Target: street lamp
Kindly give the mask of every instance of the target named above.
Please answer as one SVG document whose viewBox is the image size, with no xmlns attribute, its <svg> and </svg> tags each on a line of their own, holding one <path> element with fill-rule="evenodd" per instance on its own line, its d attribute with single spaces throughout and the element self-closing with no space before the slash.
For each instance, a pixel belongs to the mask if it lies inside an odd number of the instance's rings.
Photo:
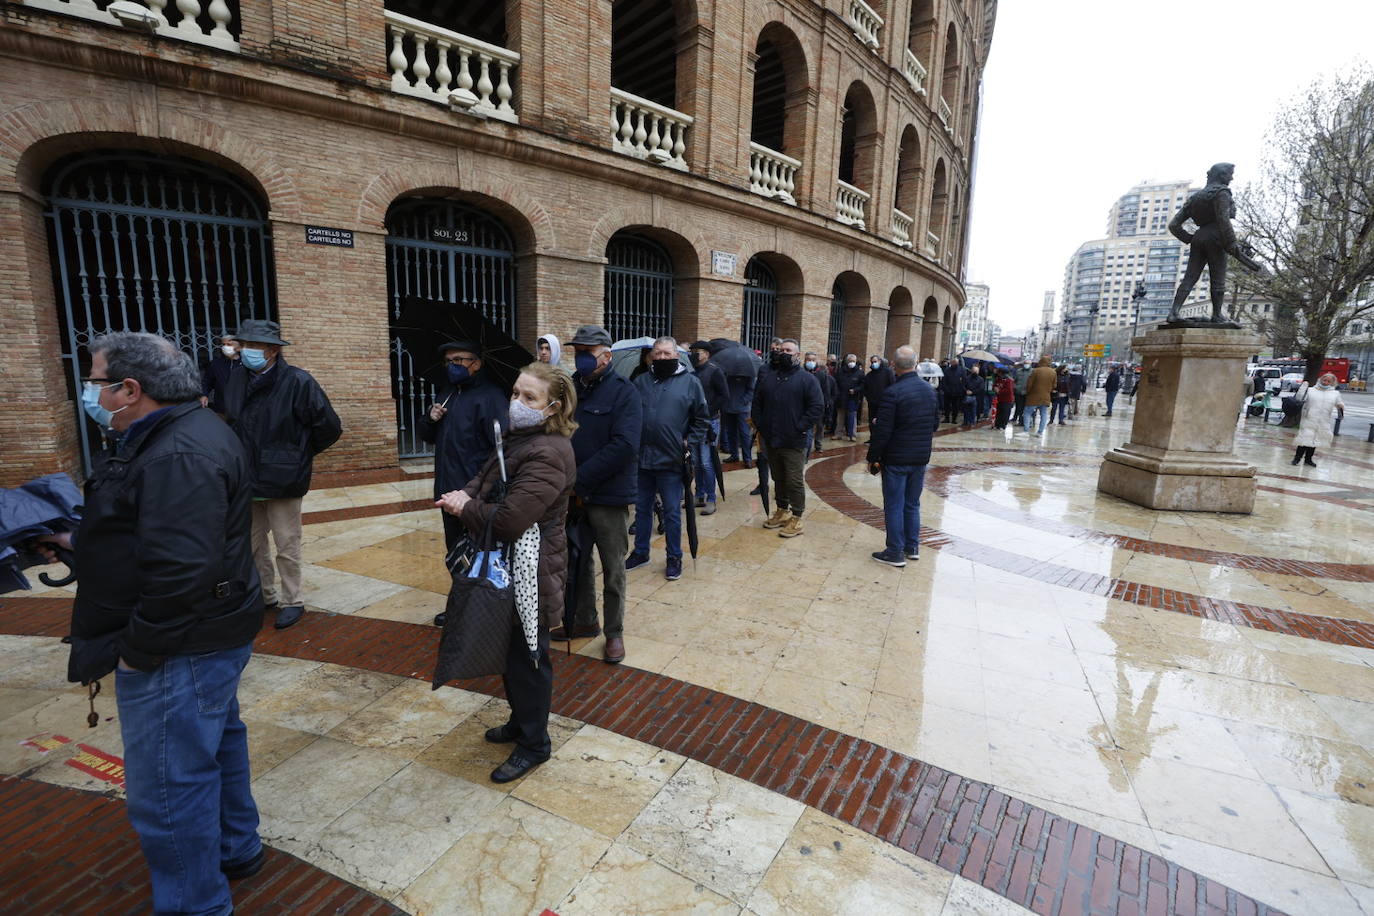
<svg viewBox="0 0 1374 916">
<path fill-rule="evenodd" d="M 1148 295 L 1145 284 L 1138 280 L 1131 297 L 1133 308 L 1133 320 L 1131 341 L 1128 345 L 1128 350 L 1130 357 L 1130 363 L 1134 365 L 1133 341 L 1137 331 L 1141 305 Z"/>
</svg>

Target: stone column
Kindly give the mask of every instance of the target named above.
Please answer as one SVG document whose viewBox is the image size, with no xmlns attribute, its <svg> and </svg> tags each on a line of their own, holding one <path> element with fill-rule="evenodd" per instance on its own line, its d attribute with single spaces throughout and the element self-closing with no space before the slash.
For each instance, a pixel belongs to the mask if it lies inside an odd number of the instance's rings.
<svg viewBox="0 0 1374 916">
<path fill-rule="evenodd" d="M 1144 363 L 1130 441 L 1108 453 L 1100 469 L 1098 490 L 1157 510 L 1252 513 L 1256 494 L 1256 468 L 1234 456 L 1235 433 L 1243 396 L 1244 371 L 1247 358 L 1260 348 L 1260 338 L 1246 331 L 1217 328 L 1163 328 L 1133 339 L 1133 347 Z"/>
</svg>

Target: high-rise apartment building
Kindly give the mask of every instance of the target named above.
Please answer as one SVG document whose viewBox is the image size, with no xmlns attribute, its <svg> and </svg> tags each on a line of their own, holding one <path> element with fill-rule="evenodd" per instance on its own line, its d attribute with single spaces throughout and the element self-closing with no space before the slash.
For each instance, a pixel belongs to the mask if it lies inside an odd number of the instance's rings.
<svg viewBox="0 0 1374 916">
<path fill-rule="evenodd" d="M 965 306 L 959 313 L 958 320 L 957 349 L 986 348 L 989 327 L 988 314 L 990 291 L 988 284 L 976 283 L 966 283 L 964 287 L 966 299 Z"/>
<path fill-rule="evenodd" d="M 1166 231 L 1168 223 L 1192 190 L 1186 181 L 1136 185 L 1109 208 L 1106 237 L 1083 243 L 1066 266 L 1063 296 L 1063 335 L 1057 345 L 1066 358 L 1080 353 L 1083 345 L 1100 339 L 1105 332 L 1161 320 L 1167 315 L 1187 261 L 1185 246 Z M 1205 269 L 1188 302 L 1208 300 L 1208 277 Z M 1138 283 L 1143 283 L 1146 294 L 1136 315 L 1132 296 Z"/>
</svg>

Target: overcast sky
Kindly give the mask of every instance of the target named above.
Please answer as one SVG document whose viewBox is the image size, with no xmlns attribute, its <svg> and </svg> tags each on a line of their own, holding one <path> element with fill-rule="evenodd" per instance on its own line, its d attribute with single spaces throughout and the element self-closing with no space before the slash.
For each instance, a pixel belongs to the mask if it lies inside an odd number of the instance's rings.
<svg viewBox="0 0 1374 916">
<path fill-rule="evenodd" d="M 1263 137 L 1279 107 L 1318 77 L 1369 60 L 1374 53 L 1374 0 L 1001 0 L 985 77 L 967 280 L 990 284 L 990 317 L 1008 331 L 1039 324 L 1044 291 L 1054 289 L 1061 300 L 1064 267 L 1080 243 L 1103 236 L 1109 205 L 1142 180 L 1189 180 L 1202 185 L 1206 169 L 1217 160 L 1237 163 L 1236 188 L 1244 184 L 1263 149 Z M 1217 90 L 1228 95 L 1224 104 L 1197 105 Z"/>
</svg>

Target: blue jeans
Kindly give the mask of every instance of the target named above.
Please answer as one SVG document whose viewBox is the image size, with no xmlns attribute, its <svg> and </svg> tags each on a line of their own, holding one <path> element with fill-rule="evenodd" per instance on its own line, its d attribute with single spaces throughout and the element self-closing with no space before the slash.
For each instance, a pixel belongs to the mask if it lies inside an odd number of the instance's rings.
<svg viewBox="0 0 1374 916">
<path fill-rule="evenodd" d="M 660 497 L 662 504 L 666 554 L 668 558 L 680 559 L 682 555 L 681 540 L 683 491 L 682 475 L 679 470 L 648 470 L 640 468 L 638 475 L 638 487 L 635 518 L 635 543 L 634 552 L 648 555 L 650 542 L 655 533 L 654 510 L 655 496 Z"/>
<path fill-rule="evenodd" d="M 720 419 L 712 419 L 711 424 L 711 435 L 695 449 L 693 457 L 696 464 L 695 483 L 698 497 L 703 498 L 710 502 L 716 502 L 716 478 L 712 454 L 720 432 Z"/>
<path fill-rule="evenodd" d="M 1023 413 L 1023 426 L 1029 432 L 1032 424 L 1038 416 L 1039 424 L 1037 434 L 1042 434 L 1046 427 L 1049 414 L 1049 407 L 1045 405 L 1027 405 Z"/>
<path fill-rule="evenodd" d="M 116 677 L 118 711 L 125 752 L 127 809 L 151 872 L 154 913 L 222 916 L 233 910 L 229 885 L 220 870 L 221 863 L 238 863 L 254 857 L 261 847 L 258 812 L 251 793 L 248 745 L 236 695 L 241 674 L 252 653 L 252 644 L 205 654 L 172 656 L 153 672 L 118 670 Z"/>
<path fill-rule="evenodd" d="M 859 397 L 847 397 L 845 405 L 845 435 L 850 438 L 854 438 L 856 434 L 857 422 L 861 401 Z"/>
<path fill-rule="evenodd" d="M 1050 414 L 1050 422 L 1054 423 L 1057 417 L 1059 423 L 1064 423 L 1067 418 L 1067 412 L 1069 399 L 1066 397 L 1062 398 L 1055 398 L 1052 402 Z"/>
<path fill-rule="evenodd" d="M 742 460 L 749 460 L 752 454 L 751 445 L 752 436 L 748 423 L 751 414 L 747 413 L 722 413 L 719 423 L 724 442 L 730 457 L 737 457 Z"/>
<path fill-rule="evenodd" d="M 916 553 L 919 548 L 920 520 L 920 500 L 927 465 L 910 465 L 900 466 L 884 465 L 881 474 L 887 550 L 895 552 Z"/>
<path fill-rule="evenodd" d="M 964 425 L 969 426 L 973 425 L 976 421 L 977 400 L 975 394 L 967 394 L 963 403 L 963 419 Z"/>
<path fill-rule="evenodd" d="M 1105 392 L 1106 402 L 1106 413 L 1112 413 L 1114 402 L 1117 396 L 1118 392 L 1117 390 L 1108 390 Z"/>
</svg>

